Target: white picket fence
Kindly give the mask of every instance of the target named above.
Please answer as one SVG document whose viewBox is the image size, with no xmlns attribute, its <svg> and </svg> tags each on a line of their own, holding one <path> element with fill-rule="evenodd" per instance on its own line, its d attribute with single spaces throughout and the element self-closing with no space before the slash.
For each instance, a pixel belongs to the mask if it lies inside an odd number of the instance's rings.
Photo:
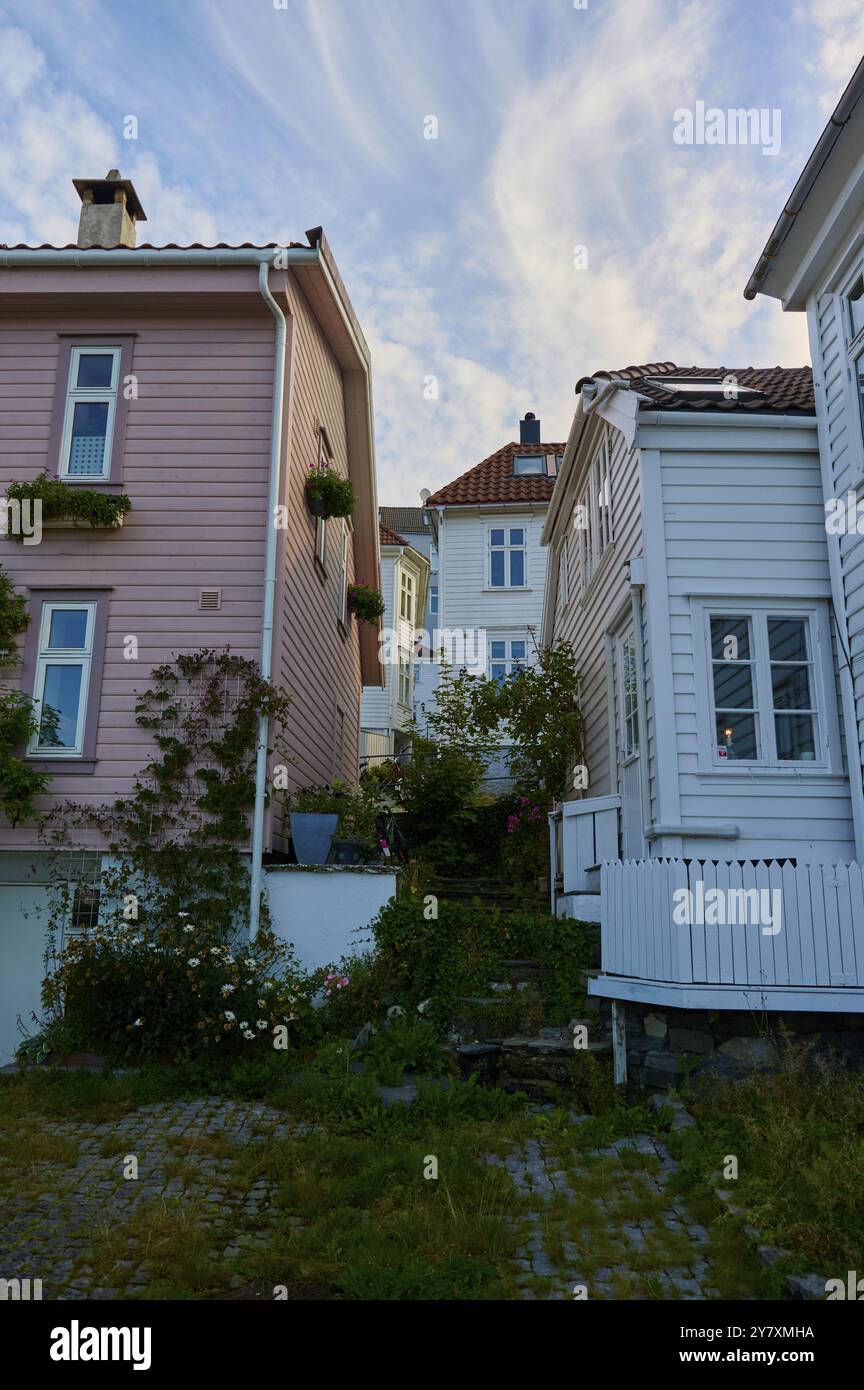
<svg viewBox="0 0 864 1390">
<path fill-rule="evenodd" d="M 613 861 L 602 864 L 602 968 L 605 975 L 619 975 L 648 981 L 740 986 L 777 985 L 836 988 L 864 986 L 864 886 L 861 865 L 780 865 L 763 861 L 722 863 L 673 860 Z M 717 888 L 723 896 L 710 895 L 706 903 L 723 904 L 726 921 L 713 923 L 711 907 L 700 913 L 697 904 Z M 779 922 L 755 919 L 754 907 L 779 903 Z M 679 924 L 684 907 L 677 889 L 690 891 L 694 920 Z M 761 897 L 764 891 L 781 897 Z"/>
</svg>

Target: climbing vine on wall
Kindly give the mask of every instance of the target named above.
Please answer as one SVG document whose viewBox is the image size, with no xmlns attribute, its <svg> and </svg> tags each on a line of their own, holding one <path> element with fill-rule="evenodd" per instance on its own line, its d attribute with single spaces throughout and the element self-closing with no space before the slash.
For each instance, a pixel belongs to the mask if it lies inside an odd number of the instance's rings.
<svg viewBox="0 0 864 1390">
<path fill-rule="evenodd" d="M 174 920 L 181 911 L 231 932 L 248 921 L 248 845 L 255 788 L 255 765 L 259 719 L 264 714 L 281 756 L 279 730 L 287 724 L 289 697 L 260 676 L 256 663 L 228 652 L 206 649 L 158 666 L 152 673 L 153 684 L 136 702 L 136 723 L 150 734 L 157 750 L 134 781 L 129 795 L 103 806 L 65 806 L 53 840 L 60 851 L 74 826 L 97 831 L 110 857 L 110 867 L 102 871 L 100 893 L 130 920 L 156 924 Z"/>
<path fill-rule="evenodd" d="M 0 812 L 13 826 L 28 819 L 38 819 L 34 802 L 49 786 L 50 777 L 27 762 L 21 755 L 37 727 L 32 699 L 22 691 L 2 687 L 0 691 Z M 18 664 L 17 638 L 29 625 L 29 615 L 24 597 L 16 592 L 7 573 L 0 568 L 0 673 L 8 672 Z"/>
</svg>

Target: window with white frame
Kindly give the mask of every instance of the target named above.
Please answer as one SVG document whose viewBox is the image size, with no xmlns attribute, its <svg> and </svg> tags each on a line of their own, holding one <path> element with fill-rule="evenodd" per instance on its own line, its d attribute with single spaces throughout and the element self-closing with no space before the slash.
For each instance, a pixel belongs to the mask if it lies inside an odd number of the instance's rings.
<svg viewBox="0 0 864 1390">
<path fill-rule="evenodd" d="M 80 757 L 83 749 L 96 608 L 96 603 L 46 602 L 42 608 L 36 660 L 34 691 L 37 727 L 31 739 L 29 753 L 46 757 Z"/>
<path fill-rule="evenodd" d="M 856 391 L 862 428 L 864 431 L 864 277 L 859 274 L 845 296 L 847 320 L 846 329 L 847 347 L 852 368 L 856 381 Z"/>
<path fill-rule="evenodd" d="M 819 709 L 819 682 L 816 677 L 817 611 L 781 611 L 766 607 L 738 613 L 719 610 L 706 613 L 715 762 L 725 765 L 732 761 L 773 764 L 820 762 L 826 759 L 824 711 Z"/>
<path fill-rule="evenodd" d="M 339 620 L 343 625 L 347 624 L 348 555 L 349 531 L 347 522 L 342 518 L 340 548 L 339 576 L 337 596 L 337 611 Z"/>
<path fill-rule="evenodd" d="M 437 583 L 429 585 L 429 613 L 433 616 L 437 616 L 439 611 L 439 585 Z"/>
<path fill-rule="evenodd" d="M 398 700 L 401 705 L 410 706 L 411 686 L 411 670 L 409 658 L 404 654 L 400 653 L 399 657 L 398 678 Z"/>
<path fill-rule="evenodd" d="M 501 638 L 489 640 L 489 676 L 500 684 L 525 667 L 527 660 L 527 641 L 523 638 Z"/>
<path fill-rule="evenodd" d="M 565 538 L 559 557 L 558 582 L 558 597 L 561 610 L 565 610 L 569 602 L 569 576 L 567 543 Z"/>
<path fill-rule="evenodd" d="M 637 658 L 635 640 L 631 633 L 621 639 L 619 645 L 619 698 L 620 720 L 620 743 L 622 755 L 625 759 L 635 756 L 639 752 L 638 685 Z"/>
<path fill-rule="evenodd" d="M 490 588 L 524 588 L 527 583 L 527 562 L 526 531 L 524 527 L 509 527 L 503 528 L 493 527 L 488 530 L 488 582 Z"/>
<path fill-rule="evenodd" d="M 323 568 L 326 568 L 326 548 L 327 526 L 327 519 L 323 517 L 316 517 L 315 540 L 315 554 L 316 558 Z"/>
<path fill-rule="evenodd" d="M 62 436 L 59 475 L 65 479 L 104 479 L 110 476 L 111 452 L 118 392 L 121 348 L 117 347 L 82 346 L 72 348 Z"/>
<path fill-rule="evenodd" d="M 403 568 L 400 571 L 400 617 L 413 625 L 414 617 L 414 577 Z"/>
<path fill-rule="evenodd" d="M 605 432 L 593 458 L 574 515 L 574 527 L 579 537 L 580 583 L 584 590 L 613 541 L 612 518 L 611 475 L 608 436 Z"/>
</svg>

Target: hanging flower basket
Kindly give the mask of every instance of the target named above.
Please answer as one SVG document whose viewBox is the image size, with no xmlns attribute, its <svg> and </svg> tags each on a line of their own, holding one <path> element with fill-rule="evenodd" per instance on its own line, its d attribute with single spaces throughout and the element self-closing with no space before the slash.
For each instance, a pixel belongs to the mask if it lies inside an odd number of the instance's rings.
<svg viewBox="0 0 864 1390">
<path fill-rule="evenodd" d="M 353 584 L 348 586 L 347 595 L 348 608 L 360 622 L 376 623 L 383 614 L 385 609 L 384 600 L 378 590 L 361 584 Z"/>
<path fill-rule="evenodd" d="M 356 508 L 356 499 L 352 483 L 338 474 L 335 469 L 327 465 L 318 464 L 311 467 L 306 486 L 307 505 L 314 516 L 325 518 L 350 516 Z"/>
</svg>

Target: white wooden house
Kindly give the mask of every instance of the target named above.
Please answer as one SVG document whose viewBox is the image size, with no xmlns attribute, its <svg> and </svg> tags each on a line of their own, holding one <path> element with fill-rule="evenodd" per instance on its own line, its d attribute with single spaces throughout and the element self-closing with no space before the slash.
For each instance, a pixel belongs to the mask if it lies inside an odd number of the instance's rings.
<svg viewBox="0 0 864 1390">
<path fill-rule="evenodd" d="M 540 441 L 540 421 L 530 411 L 520 422 L 520 442 L 512 441 L 427 498 L 426 509 L 432 526 L 437 554 L 437 625 L 431 636 L 434 655 L 443 655 L 451 667 L 500 679 L 536 659 L 545 592 L 547 555 L 540 539 L 565 445 Z M 423 699 L 418 702 L 418 723 L 422 729 L 427 710 L 433 705 L 441 668 L 435 662 L 422 676 Z M 504 768 L 501 759 L 494 759 L 488 771 L 491 782 L 503 782 Z"/>
<path fill-rule="evenodd" d="M 551 818 L 555 910 L 602 922 L 602 973 L 589 987 L 594 994 L 675 1008 L 864 1010 L 864 919 L 859 870 L 837 869 L 856 857 L 852 798 L 842 736 L 838 649 L 831 614 L 831 570 L 825 532 L 817 428 L 810 369 L 683 369 L 667 362 L 585 377 L 542 537 L 551 555 L 541 638 L 572 641 L 580 664 L 585 760 L 574 769 L 574 793 Z M 747 918 L 781 891 L 782 925 Z M 731 905 L 743 920 L 718 918 Z M 713 910 L 698 918 L 708 891 Z M 672 915 L 683 902 L 686 921 Z"/>
<path fill-rule="evenodd" d="M 864 860 L 864 553 L 864 147 L 864 63 L 862 59 L 794 189 L 744 291 L 748 299 L 760 292 L 780 299 L 787 311 L 806 311 L 813 364 L 832 602 L 840 650 L 844 657 L 838 668 L 859 862 Z"/>
<path fill-rule="evenodd" d="M 430 561 L 404 537 L 380 522 L 381 581 L 385 609 L 380 626 L 380 656 L 384 671 L 384 686 L 364 686 L 361 699 L 360 768 L 399 755 L 407 745 L 405 730 L 413 719 L 413 692 L 415 647 L 426 609 Z"/>
</svg>

